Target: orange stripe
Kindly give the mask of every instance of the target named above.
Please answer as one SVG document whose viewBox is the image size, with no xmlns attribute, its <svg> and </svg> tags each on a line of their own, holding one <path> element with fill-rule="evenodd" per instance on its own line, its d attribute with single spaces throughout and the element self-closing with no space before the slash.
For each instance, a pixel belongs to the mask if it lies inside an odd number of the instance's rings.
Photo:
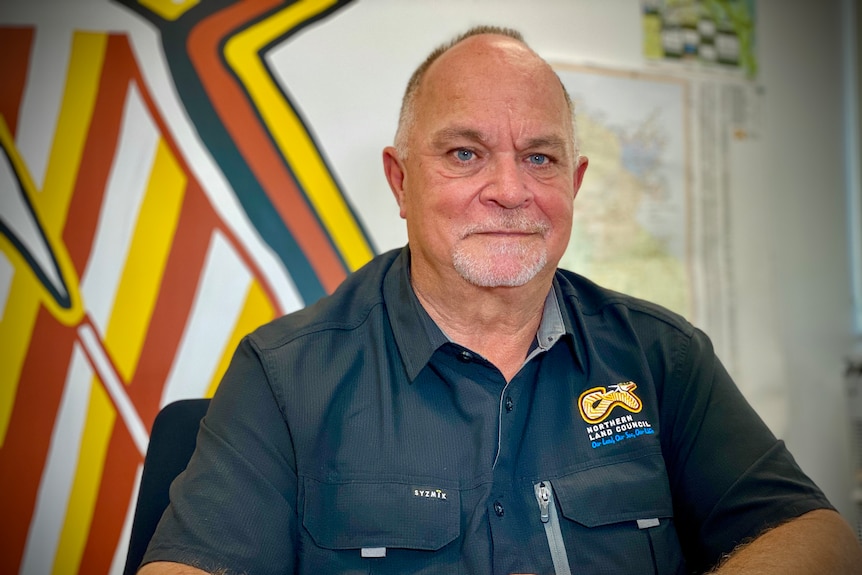
<svg viewBox="0 0 862 575">
<path fill-rule="evenodd" d="M 128 386 L 129 394 L 148 430 L 158 410 L 162 391 L 176 354 L 194 298 L 210 239 L 218 220 L 199 188 L 187 189 L 171 252 L 167 262 L 147 334 L 142 346 L 138 369 Z M 106 573 L 116 547 L 134 482 L 134 475 L 140 458 L 124 426 L 116 426 L 109 446 L 106 465 L 89 535 L 80 569 L 80 573 Z"/>
<path fill-rule="evenodd" d="M 170 255 L 167 262 L 147 334 L 142 346 L 139 365 L 128 387 L 129 394 L 148 430 L 158 410 L 163 388 L 176 354 L 194 298 L 211 236 L 220 222 L 200 189 L 195 186 L 187 188 Z M 134 482 L 137 466 L 141 459 L 134 446 L 125 427 L 118 425 L 115 429 L 108 448 L 104 472 L 79 573 L 106 573 L 111 563 L 125 517 Z"/>
<path fill-rule="evenodd" d="M 157 413 L 165 380 L 173 363 L 194 299 L 212 234 L 218 223 L 218 219 L 202 192 L 197 187 L 189 187 L 186 192 L 171 251 L 168 258 L 146 338 L 142 346 L 138 369 L 129 385 L 129 393 L 145 424 L 149 425 Z"/>
<path fill-rule="evenodd" d="M 142 346 L 139 367 L 129 387 L 129 395 L 144 421 L 149 425 L 158 410 L 160 397 L 190 310 L 210 239 L 215 228 L 222 231 L 261 283 L 273 306 L 278 306 L 268 283 L 244 249 L 215 213 L 207 198 L 189 171 L 152 103 L 125 37 L 110 35 L 97 108 L 86 146 L 88 153 L 101 148 L 101 159 L 94 153 L 84 154 L 81 174 L 72 203 L 78 211 L 70 210 L 68 222 L 75 222 L 75 228 L 66 230 L 67 235 L 73 233 L 79 240 L 76 253 L 80 267 L 86 265 L 96 223 L 95 217 L 101 204 L 110 164 L 110 154 L 104 154 L 104 144 L 116 142 L 129 81 L 135 81 L 144 102 L 172 152 L 189 180 L 182 211 L 149 327 Z M 113 558 L 132 489 L 135 471 L 140 458 L 133 446 L 124 425 L 114 426 L 109 445 L 80 568 L 81 572 L 106 572 Z"/>
<path fill-rule="evenodd" d="M 157 412 L 165 381 L 175 357 L 193 300 L 211 235 L 220 222 L 199 186 L 187 184 L 178 222 L 148 327 L 141 345 L 138 366 L 127 388 L 130 396 L 143 421 L 149 427 Z M 104 573 L 109 570 L 122 528 L 134 482 L 137 466 L 141 460 L 124 425 L 116 425 L 107 450 L 104 470 L 95 504 L 90 530 L 81 560 L 80 573 Z"/>
<path fill-rule="evenodd" d="M 3 56 L 2 87 L 0 87 L 0 113 L 4 118 L 11 133 L 15 135 L 22 96 L 26 83 L 26 79 L 29 65 L 31 45 L 34 34 L 34 27 L 0 27 L 0 47 L 2 47 Z"/>
<path fill-rule="evenodd" d="M 3 542 L 4 553 L 0 553 L 0 573 L 16 573 L 23 554 L 25 542 L 49 448 L 76 334 L 75 327 L 62 327 L 43 307 L 38 313 L 24 364 L 19 379 L 15 401 L 0 459 L 0 528 L 0 538 Z M 94 129 L 91 123 L 80 165 L 89 167 L 80 171 L 72 203 L 75 207 L 68 212 L 62 237 L 78 275 L 85 268 L 102 199 L 102 190 L 111 159 L 104 160 L 104 149 L 97 149 L 93 142 L 104 143 L 117 135 L 119 113 L 112 118 L 110 100 L 101 94 L 96 102 L 102 122 Z"/>
<path fill-rule="evenodd" d="M 66 378 L 72 350 L 76 337 L 76 330 L 59 324 L 45 308 L 41 308 L 35 323 L 30 346 L 22 368 L 19 386 L 5 441 L 0 453 L 0 537 L 3 546 L 0 555 L 0 573 L 17 573 L 21 559 L 45 464 Z"/>
<path fill-rule="evenodd" d="M 106 454 L 105 464 L 88 536 L 79 567 L 78 573 L 108 573 L 119 541 L 133 489 L 138 465 L 142 460 L 125 426 L 116 424 Z"/>
<path fill-rule="evenodd" d="M 249 0 L 236 4 L 207 18 L 191 31 L 188 41 L 189 55 L 213 104 L 216 111 L 241 153 L 312 266 L 325 289 L 331 293 L 346 276 L 343 265 L 285 165 L 283 157 L 275 148 L 245 94 L 225 67 L 219 50 L 223 40 L 245 24 L 279 4 L 278 0 Z"/>
<path fill-rule="evenodd" d="M 166 122 L 159 114 L 158 110 L 137 65 L 128 40 L 127 36 L 111 35 L 109 39 L 108 54 L 120 54 L 128 61 L 129 73 L 139 88 L 140 95 L 151 115 L 151 119 L 155 122 L 164 142 L 171 151 L 174 158 L 188 179 L 189 187 L 194 189 L 194 193 L 198 193 L 206 204 L 209 212 L 213 214 L 214 220 L 213 226 L 221 230 L 247 267 L 251 270 L 261 283 L 265 292 L 276 307 L 283 313 L 271 284 L 258 265 L 249 255 L 246 248 L 236 237 L 234 233 L 213 211 L 208 198 L 204 193 L 202 187 L 195 177 L 182 152 L 171 137 L 172 131 L 168 129 Z M 191 189 L 186 193 L 192 193 Z"/>
<path fill-rule="evenodd" d="M 131 79 L 126 67 L 114 52 L 109 39 L 93 115 L 81 159 L 81 163 L 66 219 L 63 237 L 78 276 L 83 276 L 98 226 L 98 220 L 119 134 L 127 90 Z"/>
</svg>

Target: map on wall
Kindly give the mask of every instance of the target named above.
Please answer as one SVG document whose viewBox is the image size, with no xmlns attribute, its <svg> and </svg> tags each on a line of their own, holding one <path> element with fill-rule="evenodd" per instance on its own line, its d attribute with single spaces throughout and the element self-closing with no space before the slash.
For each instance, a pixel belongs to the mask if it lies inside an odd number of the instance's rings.
<svg viewBox="0 0 862 575">
<path fill-rule="evenodd" d="M 678 80 L 584 68 L 557 67 L 557 71 L 575 103 L 581 152 L 589 158 L 589 167 L 575 204 L 573 229 L 569 247 L 561 262 L 561 267 L 575 271 L 606 287 L 658 303 L 689 318 L 694 314 L 690 236 L 691 220 L 685 98 L 686 83 Z"/>
</svg>

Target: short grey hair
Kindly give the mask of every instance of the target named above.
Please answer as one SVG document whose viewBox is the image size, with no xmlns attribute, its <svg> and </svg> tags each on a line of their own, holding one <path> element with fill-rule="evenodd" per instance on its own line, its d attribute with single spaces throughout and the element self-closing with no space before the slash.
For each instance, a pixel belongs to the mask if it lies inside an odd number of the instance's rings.
<svg viewBox="0 0 862 575">
<path fill-rule="evenodd" d="M 408 153 L 408 136 L 416 122 L 415 102 L 419 87 L 427 71 L 434 62 L 447 51 L 466 39 L 474 36 L 487 34 L 500 35 L 516 40 L 532 51 L 520 32 L 511 28 L 486 25 L 481 25 L 473 27 L 449 41 L 435 48 L 415 70 L 409 80 L 402 101 L 394 144 L 398 155 L 402 160 L 406 160 Z M 572 132 L 572 142 L 575 159 L 579 156 L 574 104 L 567 90 L 560 79 L 560 84 L 571 116 Z"/>
</svg>

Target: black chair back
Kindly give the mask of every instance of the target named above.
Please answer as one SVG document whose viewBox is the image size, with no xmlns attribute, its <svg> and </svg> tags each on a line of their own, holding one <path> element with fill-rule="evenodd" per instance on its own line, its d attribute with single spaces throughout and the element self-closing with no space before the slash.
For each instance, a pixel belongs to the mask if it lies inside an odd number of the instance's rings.
<svg viewBox="0 0 862 575">
<path fill-rule="evenodd" d="M 199 424 L 209 405 L 210 399 L 188 399 L 174 402 L 163 407 L 154 421 L 143 469 L 131 531 L 130 541 L 123 575 L 134 575 L 139 567 L 150 540 L 163 513 L 169 502 L 169 488 L 174 478 L 185 469 L 195 448 Z"/>
</svg>

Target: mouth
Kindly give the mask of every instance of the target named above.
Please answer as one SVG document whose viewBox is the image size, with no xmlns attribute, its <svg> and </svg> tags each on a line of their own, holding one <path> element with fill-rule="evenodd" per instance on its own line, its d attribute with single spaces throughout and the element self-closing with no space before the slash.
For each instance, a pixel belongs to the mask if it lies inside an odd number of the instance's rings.
<svg viewBox="0 0 862 575">
<path fill-rule="evenodd" d="M 544 236 L 544 230 L 538 229 L 519 230 L 505 229 L 490 229 L 488 230 L 469 230 L 462 235 L 462 240 L 471 236 L 480 236 L 503 239 L 521 239 L 532 236 Z"/>
<path fill-rule="evenodd" d="M 539 233 L 535 230 L 523 230 L 501 229 L 491 229 L 487 230 L 483 230 L 472 232 L 478 234 L 495 235 L 529 235 Z"/>
<path fill-rule="evenodd" d="M 461 239 L 474 235 L 505 239 L 505 238 L 522 239 L 531 236 L 538 236 L 543 237 L 547 236 L 551 229 L 550 223 L 542 218 L 529 215 L 520 209 L 516 211 L 498 214 L 465 226 L 461 233 Z"/>
</svg>

